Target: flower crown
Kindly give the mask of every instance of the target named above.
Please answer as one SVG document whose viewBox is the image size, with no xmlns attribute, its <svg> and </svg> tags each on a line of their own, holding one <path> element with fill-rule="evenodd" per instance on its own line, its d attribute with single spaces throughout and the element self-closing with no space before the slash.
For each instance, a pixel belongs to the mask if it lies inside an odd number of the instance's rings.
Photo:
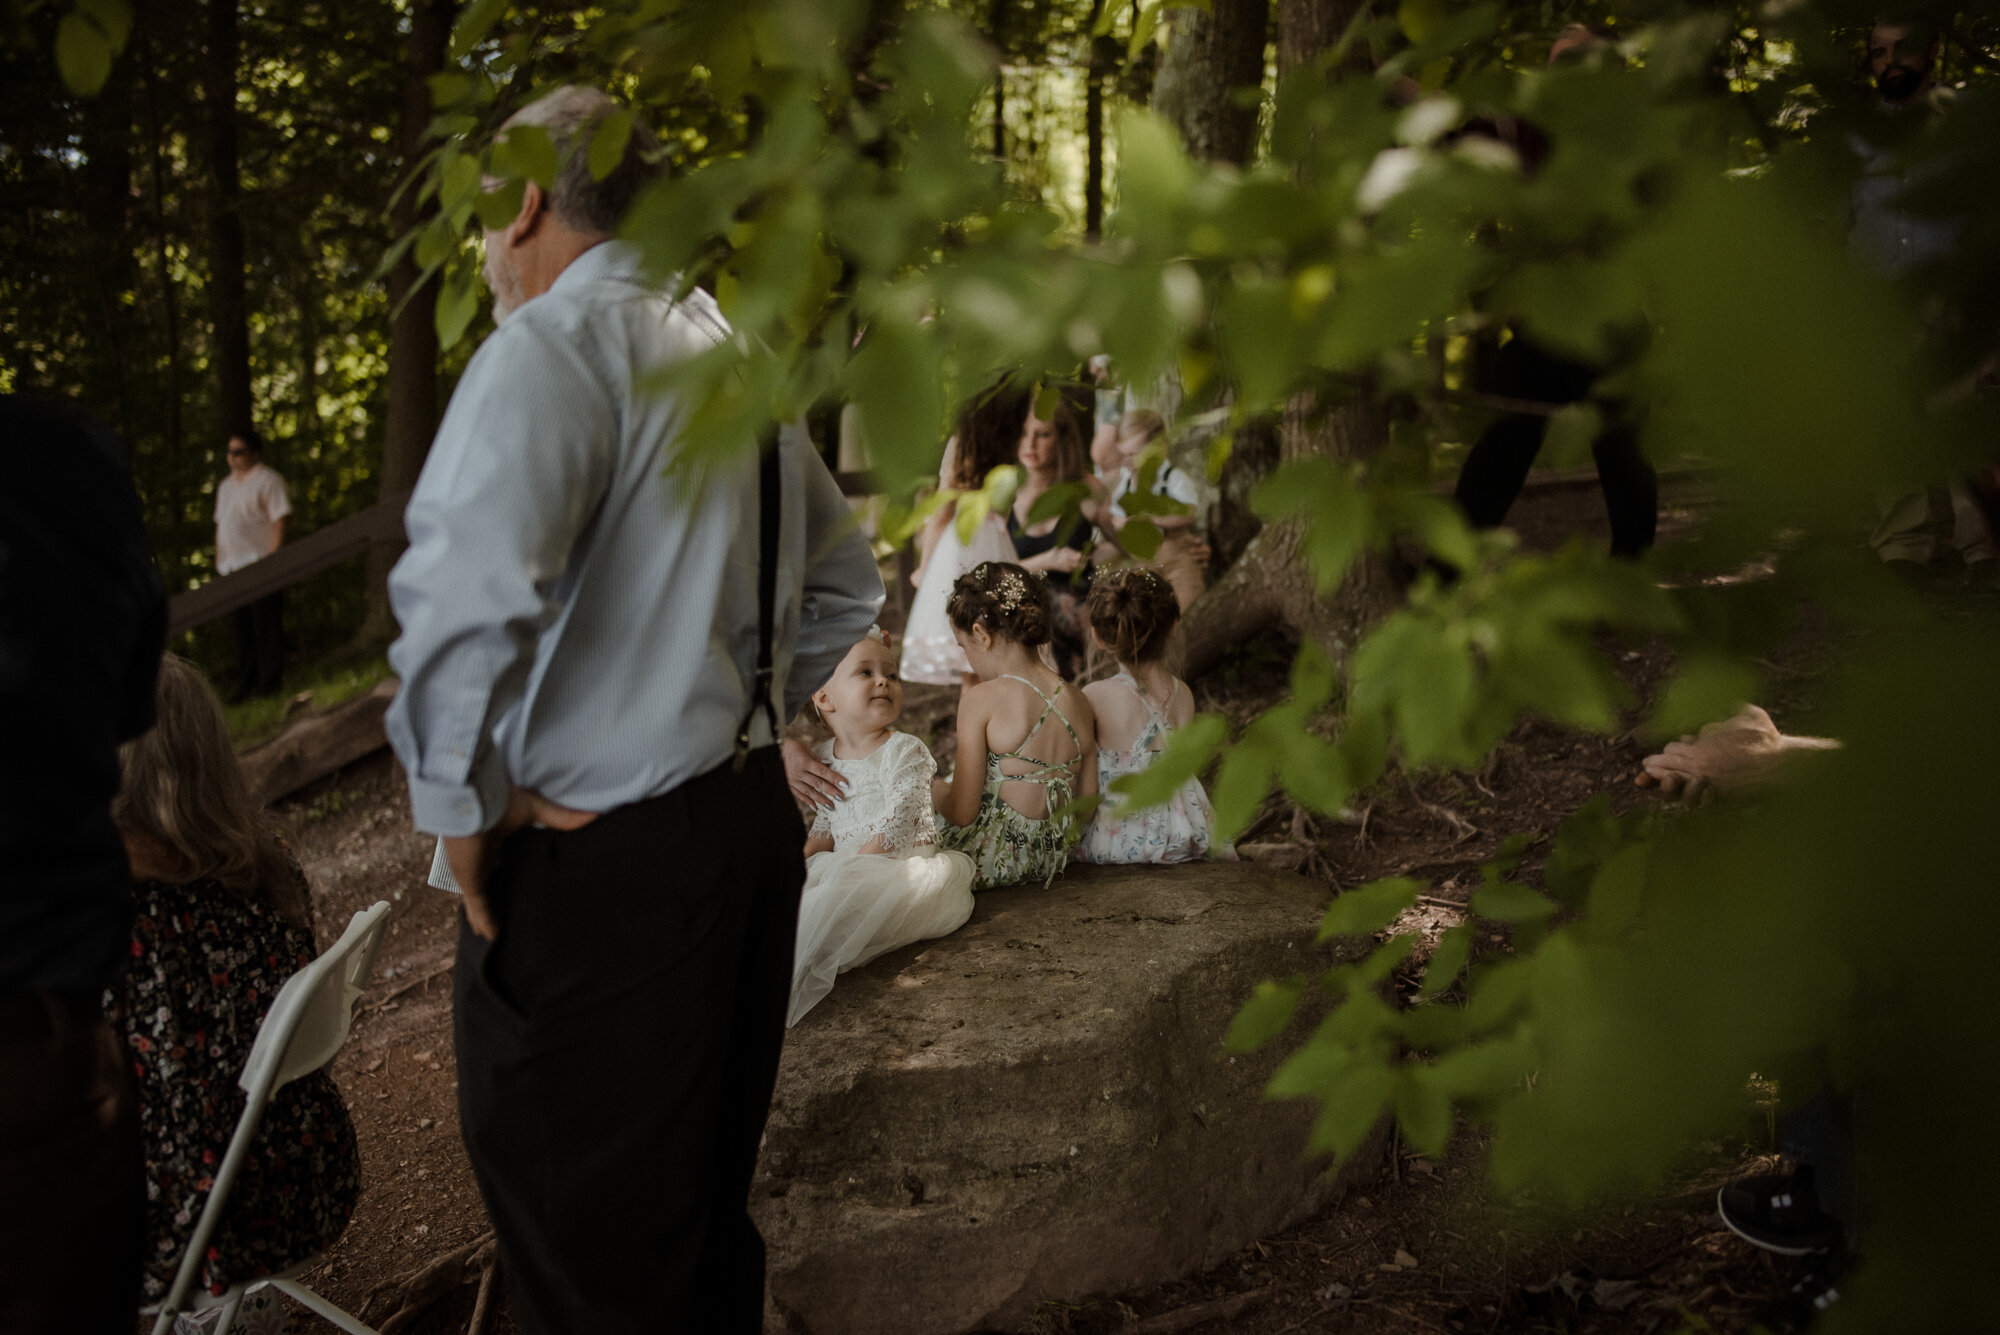
<svg viewBox="0 0 2000 1335">
<path fill-rule="evenodd" d="M 864 638 L 874 641 L 886 648 L 891 647 L 888 635 L 879 624 L 871 624 L 865 634 Z"/>
</svg>

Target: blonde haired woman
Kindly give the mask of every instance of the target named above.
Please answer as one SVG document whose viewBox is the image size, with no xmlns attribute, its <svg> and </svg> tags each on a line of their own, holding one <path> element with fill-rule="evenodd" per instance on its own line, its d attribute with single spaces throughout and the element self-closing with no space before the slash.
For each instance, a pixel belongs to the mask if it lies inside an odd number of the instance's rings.
<svg viewBox="0 0 2000 1335">
<path fill-rule="evenodd" d="M 305 878 L 253 809 L 216 697 L 198 669 L 169 653 L 158 677 L 156 727 L 120 749 L 122 787 L 112 809 L 132 866 L 137 911 L 130 972 L 106 995 L 106 1008 L 137 1077 L 146 1174 L 145 1297 L 157 1301 L 168 1288 L 245 1102 L 236 1082 L 262 1020 L 283 981 L 316 955 Z M 321 1070 L 284 1086 L 268 1108 L 196 1282 L 212 1293 L 308 1259 L 338 1239 L 353 1211 L 359 1189 L 359 1156 L 349 1114 L 331 1078 Z M 245 1303 L 244 1328 L 255 1331 L 263 1314 Z"/>
</svg>

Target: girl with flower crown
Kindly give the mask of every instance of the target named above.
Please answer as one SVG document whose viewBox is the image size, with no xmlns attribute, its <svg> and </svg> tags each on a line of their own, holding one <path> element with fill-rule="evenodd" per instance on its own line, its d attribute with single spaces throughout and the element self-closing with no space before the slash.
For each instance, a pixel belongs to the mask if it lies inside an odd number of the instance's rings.
<svg viewBox="0 0 2000 1335">
<path fill-rule="evenodd" d="M 1053 616 L 1049 591 L 1037 576 L 1012 563 L 984 562 L 955 582 L 947 611 L 957 639 L 979 680 L 960 696 L 956 767 L 952 778 L 934 783 L 942 846 L 966 852 L 977 864 L 976 890 L 1033 881 L 1048 883 L 1064 868 L 1073 836 L 1072 803 L 1097 792 L 1095 718 L 1084 695 L 1043 664 L 1036 651 L 1050 639 Z"/>
</svg>

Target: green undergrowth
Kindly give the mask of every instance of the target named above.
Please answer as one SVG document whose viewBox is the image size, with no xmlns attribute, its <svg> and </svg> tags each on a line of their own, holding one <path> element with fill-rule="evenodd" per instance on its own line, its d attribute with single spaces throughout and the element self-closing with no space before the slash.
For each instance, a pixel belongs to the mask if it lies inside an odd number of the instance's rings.
<svg viewBox="0 0 2000 1335">
<path fill-rule="evenodd" d="M 291 718 L 337 705 L 366 693 L 391 674 L 386 658 L 380 651 L 371 653 L 334 655 L 286 671 L 281 689 L 275 694 L 224 706 L 231 739 L 240 751 L 274 738 Z"/>
</svg>

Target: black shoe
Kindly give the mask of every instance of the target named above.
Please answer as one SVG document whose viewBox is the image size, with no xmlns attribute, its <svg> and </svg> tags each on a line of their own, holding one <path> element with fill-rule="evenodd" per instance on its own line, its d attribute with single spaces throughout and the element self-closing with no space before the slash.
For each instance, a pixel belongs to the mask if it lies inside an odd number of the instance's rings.
<svg viewBox="0 0 2000 1335">
<path fill-rule="evenodd" d="M 1719 1188 L 1716 1207 L 1723 1223 L 1734 1233 L 1762 1249 L 1781 1254 L 1798 1256 L 1824 1252 L 1841 1239 L 1840 1223 L 1821 1210 L 1808 1168 L 1792 1175 L 1756 1175 Z"/>
</svg>

